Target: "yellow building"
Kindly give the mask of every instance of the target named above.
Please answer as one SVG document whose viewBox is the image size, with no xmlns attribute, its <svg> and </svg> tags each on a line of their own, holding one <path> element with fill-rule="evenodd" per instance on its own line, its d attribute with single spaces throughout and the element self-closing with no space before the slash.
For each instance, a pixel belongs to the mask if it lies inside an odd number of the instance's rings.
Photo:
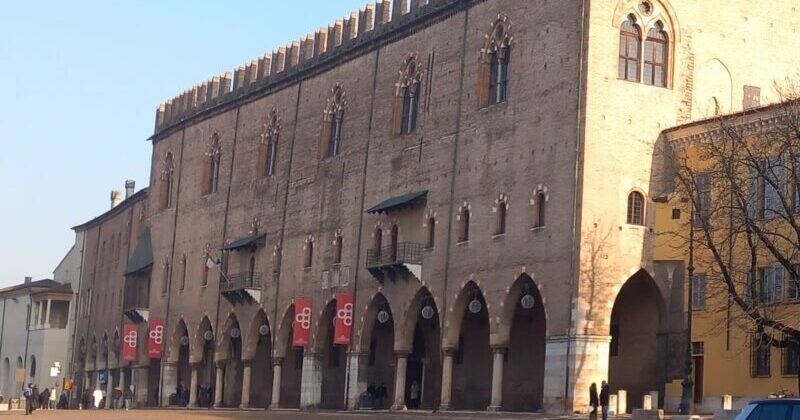
<svg viewBox="0 0 800 420">
<path fill-rule="evenodd" d="M 732 408 L 739 408 L 749 400 L 780 392 L 798 395 L 798 351 L 769 344 L 743 307 L 750 308 L 755 317 L 765 321 L 764 333 L 778 340 L 784 340 L 784 328 L 800 329 L 800 285 L 778 261 L 781 255 L 796 263 L 798 251 L 797 231 L 790 226 L 800 208 L 800 183 L 790 181 L 799 171 L 800 159 L 787 159 L 800 145 L 793 121 L 800 116 L 797 105 L 784 103 L 676 127 L 662 133 L 661 140 L 665 167 L 669 167 L 675 185 L 673 192 L 654 200 L 654 261 L 673 262 L 684 271 L 690 269 L 689 244 L 694 243 L 694 272 L 692 284 L 692 323 L 694 400 L 696 413 L 710 413 L 723 409 L 723 396 L 732 396 Z M 674 381 L 666 386 L 666 402 L 677 405 L 682 391 L 681 381 Z M 767 244 L 775 245 L 775 252 L 768 250 Z M 685 308 L 690 303 L 684 293 Z M 768 327 L 774 321 L 778 328 Z M 759 231 L 765 236 L 759 240 Z"/>
</svg>

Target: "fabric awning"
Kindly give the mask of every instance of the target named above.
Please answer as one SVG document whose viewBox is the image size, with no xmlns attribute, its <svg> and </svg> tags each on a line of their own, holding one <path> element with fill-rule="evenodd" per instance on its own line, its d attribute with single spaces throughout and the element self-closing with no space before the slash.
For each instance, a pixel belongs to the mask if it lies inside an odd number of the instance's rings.
<svg viewBox="0 0 800 420">
<path fill-rule="evenodd" d="M 141 274 L 142 272 L 151 268 L 153 264 L 153 260 L 152 245 L 150 229 L 148 228 L 139 236 L 136 247 L 132 255 L 129 259 L 126 267 L 125 276 L 133 276 Z"/>
<path fill-rule="evenodd" d="M 229 250 L 252 249 L 265 246 L 266 244 L 266 234 L 255 234 L 242 238 L 238 239 L 223 247 L 223 250 Z"/>
<path fill-rule="evenodd" d="M 411 193 L 391 198 L 384 201 L 366 211 L 367 213 L 372 214 L 388 213 L 394 211 L 398 211 L 405 208 L 425 205 L 427 197 L 428 191 L 421 191 L 419 192 Z"/>
</svg>

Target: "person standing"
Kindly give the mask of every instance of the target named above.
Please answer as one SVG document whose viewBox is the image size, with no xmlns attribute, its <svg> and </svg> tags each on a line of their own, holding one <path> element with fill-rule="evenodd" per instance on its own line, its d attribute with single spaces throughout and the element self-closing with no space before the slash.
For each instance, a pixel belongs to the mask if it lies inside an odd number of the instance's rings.
<svg viewBox="0 0 800 420">
<path fill-rule="evenodd" d="M 602 381 L 600 395 L 599 394 L 600 405 L 602 409 L 602 420 L 608 420 L 609 402 L 609 390 L 608 385 L 606 381 Z"/>
<path fill-rule="evenodd" d="M 410 401 L 409 408 L 414 409 L 418 409 L 420 406 L 419 402 L 420 400 L 420 393 L 421 389 L 419 383 L 414 379 L 410 388 Z"/>
<path fill-rule="evenodd" d="M 28 383 L 28 386 L 24 389 L 23 394 L 25 401 L 25 405 L 26 415 L 30 415 L 33 410 L 34 392 L 33 388 L 32 383 Z"/>
<path fill-rule="evenodd" d="M 596 383 L 592 383 L 590 386 L 590 401 L 589 416 L 590 420 L 597 420 L 597 414 L 599 407 L 599 399 L 597 387 Z"/>
</svg>

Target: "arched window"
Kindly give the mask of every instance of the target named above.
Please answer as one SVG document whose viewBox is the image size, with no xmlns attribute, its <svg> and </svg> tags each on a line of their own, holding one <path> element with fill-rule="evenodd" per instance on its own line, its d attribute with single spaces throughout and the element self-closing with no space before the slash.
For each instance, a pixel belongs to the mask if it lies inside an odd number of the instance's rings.
<svg viewBox="0 0 800 420">
<path fill-rule="evenodd" d="M 509 94 L 510 55 L 513 38 L 511 34 L 511 22 L 507 17 L 500 15 L 487 36 L 487 40 L 482 50 L 479 77 L 479 90 L 478 95 L 479 105 L 483 107 L 507 101 Z"/>
<path fill-rule="evenodd" d="M 35 379 L 37 367 L 36 362 L 36 357 L 32 355 L 30 358 L 30 377 Z"/>
<path fill-rule="evenodd" d="M 405 59 L 401 76 L 395 88 L 395 101 L 393 107 L 393 112 L 391 125 L 394 135 L 402 135 L 413 133 L 416 129 L 417 125 L 419 104 L 420 88 L 422 77 L 422 72 L 418 67 L 416 54 L 411 54 Z"/>
<path fill-rule="evenodd" d="M 648 33 L 644 46 L 644 59 L 643 82 L 646 84 L 661 87 L 667 87 L 668 38 L 662 23 L 658 22 Z"/>
<path fill-rule="evenodd" d="M 397 261 L 398 254 L 399 238 L 399 228 L 396 224 L 391 227 L 391 261 Z"/>
<path fill-rule="evenodd" d="M 622 24 L 620 30 L 619 55 L 619 79 L 635 82 L 639 81 L 640 58 L 641 48 L 641 31 L 636 23 L 635 19 L 631 14 Z"/>
<path fill-rule="evenodd" d="M 207 163 L 204 168 L 203 181 L 203 194 L 205 195 L 217 192 L 219 185 L 219 180 L 221 157 L 221 144 L 219 139 L 219 135 L 215 133 L 212 138 L 212 142 L 206 154 Z"/>
<path fill-rule="evenodd" d="M 203 275 L 201 279 L 201 286 L 204 287 L 208 285 L 209 273 L 211 267 L 209 266 L 211 257 L 210 252 L 210 246 L 206 243 L 205 250 L 203 257 L 203 263 L 204 267 L 203 271 Z"/>
<path fill-rule="evenodd" d="M 174 164 L 172 152 L 166 154 L 161 173 L 161 186 L 160 207 L 162 210 L 172 207 L 174 179 Z"/>
<path fill-rule="evenodd" d="M 280 131 L 280 120 L 278 116 L 277 109 L 273 108 L 270 114 L 268 123 L 264 125 L 259 148 L 259 159 L 258 170 L 260 176 L 270 176 L 275 175 L 277 155 L 277 147 Z"/>
<path fill-rule="evenodd" d="M 644 197 L 641 193 L 634 191 L 629 194 L 627 206 L 627 224 L 636 225 L 644 225 Z"/>
<path fill-rule="evenodd" d="M 334 264 L 341 264 L 342 260 L 343 248 L 343 239 L 340 233 L 335 236 L 334 245 Z"/>
<path fill-rule="evenodd" d="M 338 84 L 332 89 L 332 94 L 328 101 L 323 118 L 323 125 L 320 143 L 320 158 L 329 158 L 338 155 L 341 149 L 342 135 L 343 116 L 346 103 L 343 89 Z"/>
<path fill-rule="evenodd" d="M 497 210 L 497 226 L 495 234 L 498 235 L 502 235 L 506 233 L 506 224 L 507 208 L 507 204 L 505 201 L 501 201 L 498 205 Z"/>
<path fill-rule="evenodd" d="M 470 218 L 470 213 L 469 208 L 465 206 L 461 211 L 460 216 L 460 229 L 459 242 L 465 242 L 469 240 Z"/>
<path fill-rule="evenodd" d="M 249 281 L 250 285 L 254 285 L 255 276 L 256 260 L 254 255 L 253 254 L 250 258 L 249 262 L 248 273 Z"/>
<path fill-rule="evenodd" d="M 433 248 L 435 245 L 435 229 L 436 221 L 434 217 L 432 217 L 428 219 L 427 228 L 428 226 L 428 240 L 427 244 L 428 248 Z"/>
<path fill-rule="evenodd" d="M 313 238 L 308 238 L 306 244 L 306 251 L 305 255 L 306 257 L 305 264 L 305 268 L 309 268 L 312 267 L 313 261 L 314 247 L 314 243 Z"/>
<path fill-rule="evenodd" d="M 187 261 L 186 256 L 187 255 L 183 254 L 181 260 L 181 273 L 180 290 L 184 290 L 186 286 L 187 266 Z"/>
<path fill-rule="evenodd" d="M 165 261 L 163 269 L 162 281 L 161 286 L 161 290 L 162 294 L 166 294 L 168 290 L 168 286 L 170 271 L 170 263 Z"/>
<path fill-rule="evenodd" d="M 534 202 L 535 206 L 534 228 L 540 228 L 545 227 L 546 219 L 545 221 L 546 211 L 546 195 L 542 190 L 536 193 Z"/>
<path fill-rule="evenodd" d="M 373 236 L 374 242 L 374 248 L 377 256 L 380 257 L 380 255 L 382 251 L 382 237 L 383 233 L 381 228 L 377 227 L 375 231 Z"/>
</svg>

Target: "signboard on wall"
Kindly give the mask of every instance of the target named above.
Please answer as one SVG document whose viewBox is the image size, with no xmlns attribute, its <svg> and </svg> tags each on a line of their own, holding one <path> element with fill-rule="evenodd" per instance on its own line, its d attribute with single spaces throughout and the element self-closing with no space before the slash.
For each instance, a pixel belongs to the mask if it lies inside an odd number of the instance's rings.
<svg viewBox="0 0 800 420">
<path fill-rule="evenodd" d="M 136 353 L 138 338 L 138 333 L 136 324 L 128 322 L 124 323 L 122 344 L 122 352 L 123 360 L 127 362 L 133 362 L 137 360 Z"/>
<path fill-rule="evenodd" d="M 342 293 L 336 296 L 337 303 L 336 314 L 334 324 L 334 344 L 339 345 L 349 345 L 352 331 L 353 317 L 353 295 L 351 294 Z"/>
<path fill-rule="evenodd" d="M 312 299 L 308 298 L 295 298 L 295 317 L 293 325 L 293 346 L 298 347 L 307 347 L 310 341 L 312 305 Z"/>
<path fill-rule="evenodd" d="M 148 354 L 151 359 L 158 359 L 162 357 L 162 351 L 164 336 L 164 325 L 162 319 L 152 318 L 149 320 L 148 339 Z"/>
</svg>

